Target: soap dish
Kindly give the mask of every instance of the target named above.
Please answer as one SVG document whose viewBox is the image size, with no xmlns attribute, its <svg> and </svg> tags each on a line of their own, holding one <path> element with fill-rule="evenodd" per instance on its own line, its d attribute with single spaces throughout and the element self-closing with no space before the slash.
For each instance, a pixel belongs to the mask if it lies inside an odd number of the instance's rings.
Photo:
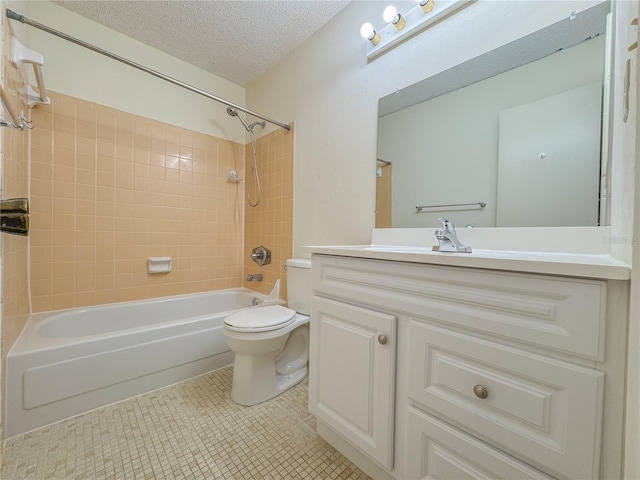
<svg viewBox="0 0 640 480">
<path fill-rule="evenodd" d="M 148 257 L 148 273 L 167 273 L 171 271 L 172 267 L 172 257 Z"/>
</svg>

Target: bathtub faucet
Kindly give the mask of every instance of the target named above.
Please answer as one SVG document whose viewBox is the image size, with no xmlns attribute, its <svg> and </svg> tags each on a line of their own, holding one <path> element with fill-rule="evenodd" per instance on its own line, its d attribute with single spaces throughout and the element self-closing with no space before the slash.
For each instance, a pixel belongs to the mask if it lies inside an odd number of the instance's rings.
<svg viewBox="0 0 640 480">
<path fill-rule="evenodd" d="M 263 279 L 263 275 L 261 274 L 251 274 L 247 276 L 246 281 L 262 281 Z"/>
</svg>

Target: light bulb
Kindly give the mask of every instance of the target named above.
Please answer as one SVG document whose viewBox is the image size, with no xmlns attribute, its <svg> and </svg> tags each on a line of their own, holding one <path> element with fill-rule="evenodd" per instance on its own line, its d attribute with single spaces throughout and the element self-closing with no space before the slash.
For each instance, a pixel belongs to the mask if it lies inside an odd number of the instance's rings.
<svg viewBox="0 0 640 480">
<path fill-rule="evenodd" d="M 367 22 L 362 25 L 360 31 L 360 35 L 365 39 L 369 39 L 374 32 L 374 28 L 373 28 L 372 24 Z"/>
<path fill-rule="evenodd" d="M 361 36 L 366 39 L 370 41 L 375 46 L 379 44 L 381 40 L 381 36 L 376 32 L 371 24 L 367 22 L 362 25 L 360 31 Z"/>
<path fill-rule="evenodd" d="M 397 30 L 401 30 L 405 27 L 406 23 L 405 19 L 399 14 L 394 6 L 390 5 L 391 6 L 386 7 L 383 13 L 383 19 L 387 22 L 391 22 L 395 26 Z"/>
<path fill-rule="evenodd" d="M 396 8 L 392 5 L 389 5 L 384 9 L 383 14 L 383 19 L 387 22 L 391 22 L 396 19 L 397 12 Z"/>
</svg>

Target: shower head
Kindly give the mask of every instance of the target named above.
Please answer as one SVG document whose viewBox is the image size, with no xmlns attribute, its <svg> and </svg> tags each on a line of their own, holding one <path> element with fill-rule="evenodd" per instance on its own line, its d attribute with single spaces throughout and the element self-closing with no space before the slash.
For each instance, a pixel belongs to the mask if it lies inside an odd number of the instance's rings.
<svg viewBox="0 0 640 480">
<path fill-rule="evenodd" d="M 260 126 L 264 129 L 266 126 L 266 122 L 262 121 L 262 122 L 257 121 L 249 125 L 248 129 L 253 130 L 256 126 Z"/>
<path fill-rule="evenodd" d="M 228 107 L 226 110 L 229 115 L 235 117 L 237 116 L 244 126 L 247 131 L 251 133 L 253 132 L 253 128 L 258 125 L 259 125 L 264 129 L 266 125 L 266 122 L 255 122 L 250 125 L 248 125 L 244 119 L 239 115 L 237 110 L 236 109 L 232 107 Z"/>
<path fill-rule="evenodd" d="M 243 118 L 239 115 L 237 110 L 236 109 L 232 107 L 228 107 L 226 110 L 229 115 L 235 117 L 237 117 L 241 122 L 245 128 L 248 132 L 252 132 L 249 126 Z"/>
</svg>

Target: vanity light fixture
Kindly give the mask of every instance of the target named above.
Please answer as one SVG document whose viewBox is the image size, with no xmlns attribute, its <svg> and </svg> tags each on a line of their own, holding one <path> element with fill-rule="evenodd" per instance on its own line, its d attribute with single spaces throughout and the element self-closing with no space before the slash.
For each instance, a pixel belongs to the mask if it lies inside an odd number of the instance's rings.
<svg viewBox="0 0 640 480">
<path fill-rule="evenodd" d="M 395 26 L 396 30 L 402 30 L 406 25 L 406 20 L 402 16 L 402 15 L 398 13 L 396 9 L 393 5 L 388 5 L 385 9 L 383 13 L 383 18 L 385 22 L 390 23 Z"/>
<path fill-rule="evenodd" d="M 381 39 L 380 35 L 375 31 L 371 23 L 366 22 L 362 25 L 360 31 L 362 38 L 369 40 L 373 46 L 376 46 L 380 43 Z"/>
<path fill-rule="evenodd" d="M 465 6 L 473 2 L 473 0 L 417 0 L 417 4 L 402 15 L 392 6 L 388 6 L 384 11 L 383 17 L 387 24 L 378 31 L 369 23 L 363 24 L 360 31 L 362 37 L 368 40 L 366 47 L 366 55 L 370 60 L 387 51 L 393 46 L 415 34 L 419 33 L 437 21 L 451 14 Z"/>
</svg>

